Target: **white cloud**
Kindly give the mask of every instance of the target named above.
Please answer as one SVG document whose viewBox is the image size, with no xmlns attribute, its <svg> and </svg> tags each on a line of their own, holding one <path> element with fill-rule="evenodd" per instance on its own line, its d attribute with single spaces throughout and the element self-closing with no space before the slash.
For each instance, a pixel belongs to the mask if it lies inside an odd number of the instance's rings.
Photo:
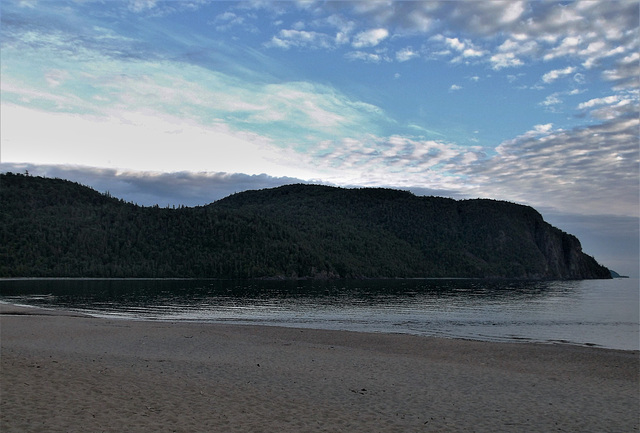
<svg viewBox="0 0 640 433">
<path fill-rule="evenodd" d="M 565 67 L 567 68 L 553 70 L 546 73 L 542 76 L 542 81 L 546 83 L 550 83 L 560 78 L 571 74 L 576 71 L 576 67 Z"/>
<path fill-rule="evenodd" d="M 574 54 L 578 53 L 580 45 L 584 42 L 583 37 L 579 36 L 570 35 L 563 38 L 561 43 L 545 54 L 543 58 L 546 61 L 548 61 L 558 57 L 567 57 Z"/>
<path fill-rule="evenodd" d="M 342 124 L 349 123 L 349 119 L 340 112 L 343 108 L 343 101 L 326 94 L 319 93 L 317 89 L 305 84 L 294 85 L 290 84 L 280 85 L 273 84 L 267 86 L 263 89 L 265 104 L 271 108 L 260 111 L 259 116 L 266 113 L 267 117 L 271 111 L 275 111 L 285 115 L 278 120 L 291 121 L 291 112 L 296 111 L 308 118 L 308 122 L 315 125 L 316 128 L 337 128 Z"/>
<path fill-rule="evenodd" d="M 573 79 L 576 83 L 580 84 L 584 84 L 586 81 L 585 75 L 581 73 L 576 73 L 573 77 Z"/>
<path fill-rule="evenodd" d="M 549 107 L 550 106 L 557 105 L 562 103 L 562 101 L 559 97 L 559 93 L 554 93 L 554 94 L 547 96 L 543 102 L 542 101 L 541 105 Z"/>
<path fill-rule="evenodd" d="M 409 60 L 413 58 L 419 57 L 419 53 L 415 51 L 414 51 L 412 47 L 406 47 L 401 50 L 396 52 L 396 59 L 400 62 L 404 62 Z"/>
<path fill-rule="evenodd" d="M 375 63 L 379 63 L 383 61 L 389 61 L 390 59 L 380 54 L 371 53 L 360 51 L 353 51 L 345 54 L 345 58 L 349 60 L 361 60 L 366 62 Z"/>
<path fill-rule="evenodd" d="M 620 60 L 620 63 L 626 65 L 637 63 L 640 59 L 640 52 L 636 52 L 632 53 Z"/>
<path fill-rule="evenodd" d="M 21 7 L 25 7 L 31 9 L 37 8 L 38 0 L 20 0 L 17 4 Z"/>
<path fill-rule="evenodd" d="M 69 157 L 78 158 L 78 163 L 94 166 L 120 166 L 154 170 L 165 169 L 206 169 L 200 166 L 207 158 L 197 158 L 197 151 L 188 151 L 194 159 L 182 154 L 172 162 L 171 152 L 153 152 L 153 157 L 145 159 L 142 155 L 150 151 L 147 144 L 186 141 L 197 147 L 205 137 L 229 146 L 224 152 L 258 155 L 257 150 L 245 150 L 238 143 L 262 143 L 279 155 L 282 147 L 302 146 L 326 136 L 359 134 L 363 131 L 376 131 L 386 120 L 380 108 L 347 98 L 335 89 L 303 82 L 283 83 L 275 85 L 261 84 L 191 65 L 173 62 L 124 62 L 103 57 L 99 64 L 85 62 L 81 71 L 69 76 L 75 86 L 62 86 L 67 76 L 62 69 L 50 69 L 39 82 L 22 83 L 3 75 L 2 86 L 3 102 L 12 101 L 28 107 L 24 116 L 14 116 L 8 121 L 5 115 L 18 110 L 3 106 L 3 125 L 2 142 L 3 160 L 25 161 L 31 154 L 35 161 L 65 163 Z M 107 158 L 108 136 L 115 143 L 129 143 L 127 149 L 112 145 L 113 155 Z M 37 143 L 46 143 L 46 135 L 56 135 L 56 144 L 49 147 Z M 30 115 L 42 127 L 35 129 L 25 119 Z M 52 132 L 55 119 L 60 119 L 60 134 Z M 44 115 L 53 106 L 63 113 Z M 241 171 L 241 156 L 236 163 L 227 162 Z M 21 135 L 34 138 L 26 143 L 19 140 Z M 87 150 L 72 151 L 80 142 Z M 186 125 L 176 125 L 179 116 Z M 221 170 L 224 166 L 225 158 L 220 158 Z M 95 128 L 88 127 L 92 120 L 96 123 Z M 52 151 L 59 145 L 61 151 Z M 163 126 L 172 125 L 168 131 Z M 88 95 L 84 89 L 92 89 Z"/>
<path fill-rule="evenodd" d="M 379 28 L 375 29 L 372 29 L 365 31 L 356 34 L 351 45 L 355 48 L 373 47 L 377 45 L 389 36 L 388 30 L 384 28 Z"/>
<path fill-rule="evenodd" d="M 67 71 L 58 69 L 53 69 L 48 71 L 45 75 L 45 79 L 49 86 L 53 88 L 60 86 L 64 81 L 68 79 L 70 75 Z"/>
<path fill-rule="evenodd" d="M 451 60 L 454 63 L 459 63 L 468 58 L 481 57 L 485 55 L 486 51 L 477 47 L 473 42 L 467 39 L 461 40 L 457 37 L 453 38 L 444 36 L 440 34 L 433 36 L 428 40 L 440 43 L 445 49 L 441 53 L 441 55 L 449 55 L 455 52 L 459 55 Z"/>
<path fill-rule="evenodd" d="M 215 18 L 213 22 L 216 26 L 216 30 L 221 31 L 225 31 L 235 26 L 242 26 L 245 22 L 245 16 L 240 16 L 232 12 L 227 11 L 227 12 L 220 14 Z"/>
<path fill-rule="evenodd" d="M 537 134 L 544 134 L 549 133 L 551 130 L 552 132 L 553 124 L 549 123 L 547 124 L 541 124 L 535 125 L 533 130 L 531 131 Z"/>
<path fill-rule="evenodd" d="M 631 96 L 625 97 L 621 95 L 613 95 L 606 97 L 593 99 L 579 104 L 577 108 L 580 110 L 590 110 L 589 115 L 596 119 L 611 121 L 628 118 L 638 117 L 639 108 L 637 96 Z"/>
<path fill-rule="evenodd" d="M 374 132 L 386 121 L 383 113 L 377 107 L 351 100 L 335 89 L 306 82 L 283 82 L 276 85 L 268 85 L 274 79 L 267 74 L 253 72 L 249 79 L 184 62 L 139 59 L 135 61 L 107 56 L 92 44 L 85 46 L 79 59 L 58 53 L 58 48 L 68 50 L 67 35 L 61 34 L 49 39 L 34 31 L 28 58 L 41 58 L 41 71 L 29 64 L 28 78 L 3 76 L 1 81 L 3 102 L 9 101 L 34 108 L 72 112 L 80 115 L 91 113 L 100 116 L 110 109 L 126 112 L 143 112 L 153 110 L 179 116 L 202 125 L 225 124 L 231 129 L 248 131 L 273 139 L 282 146 L 306 144 L 329 135 L 356 134 L 364 130 Z M 280 33 L 286 46 L 322 44 L 331 38 L 323 33 L 285 30 Z M 17 59 L 24 58 L 25 45 L 7 48 L 3 47 L 3 62 L 10 58 L 14 69 L 21 65 Z M 381 54 L 376 54 L 372 61 L 390 60 Z M 233 15 L 225 15 L 226 20 L 234 20 Z M 73 82 L 73 86 L 64 86 L 65 81 Z"/>
<path fill-rule="evenodd" d="M 322 25 L 326 24 L 336 29 L 337 31 L 334 39 L 337 46 L 348 44 L 350 41 L 350 35 L 354 30 L 356 26 L 355 22 L 350 20 L 345 19 L 342 15 L 337 14 L 333 14 L 325 19 L 321 20 L 317 20 L 314 22 L 318 25 Z"/>
<path fill-rule="evenodd" d="M 346 18 L 340 14 L 332 14 L 326 18 L 326 22 L 337 29 L 341 32 L 345 34 L 350 34 L 354 30 L 356 26 L 355 22 Z"/>
<path fill-rule="evenodd" d="M 611 121 L 621 118 L 623 116 L 638 116 L 639 108 L 637 104 L 634 105 L 632 101 L 625 98 L 616 104 L 599 108 L 591 112 L 590 116 L 596 119 Z"/>
<path fill-rule="evenodd" d="M 611 95 L 611 96 L 600 98 L 595 98 L 585 102 L 579 104 L 577 109 L 581 110 L 587 108 L 591 108 L 598 105 L 607 105 L 615 103 L 619 101 L 620 97 L 617 95 Z"/>
<path fill-rule="evenodd" d="M 472 48 L 466 48 L 462 53 L 463 58 L 464 57 L 480 57 L 484 55 L 486 51 Z"/>
<path fill-rule="evenodd" d="M 55 91 L 58 83 L 45 76 L 45 80 L 48 85 L 46 89 L 39 89 L 31 87 L 10 77 L 4 77 L 0 83 L 0 87 L 4 101 L 11 97 L 18 100 L 22 104 L 28 105 L 33 104 L 41 104 L 51 106 L 56 110 L 68 110 L 72 111 L 79 110 L 89 110 L 91 105 L 75 95 L 63 94 Z"/>
<path fill-rule="evenodd" d="M 409 28 L 420 33 L 426 32 L 433 26 L 434 22 L 433 18 L 430 16 L 428 11 L 424 11 L 416 9 L 407 14 L 407 23 L 405 27 Z"/>
<path fill-rule="evenodd" d="M 332 39 L 329 35 L 322 33 L 311 31 L 288 29 L 283 29 L 267 43 L 267 46 L 288 49 L 292 47 L 299 47 L 315 49 L 322 48 L 328 48 L 332 47 Z"/>
<path fill-rule="evenodd" d="M 461 51 L 465 49 L 465 44 L 458 39 L 459 38 L 444 38 L 444 41 L 446 45 L 453 49 L 457 51 Z"/>
<path fill-rule="evenodd" d="M 525 10 L 525 1 L 510 1 L 503 4 L 506 6 L 503 10 L 502 16 L 500 18 L 501 23 L 505 24 L 512 23 L 520 18 Z"/>
<path fill-rule="evenodd" d="M 495 70 L 498 70 L 509 67 L 514 67 L 521 66 L 525 63 L 523 61 L 516 57 L 514 53 L 508 52 L 510 53 L 501 53 L 495 54 L 491 56 L 490 60 L 493 66 L 491 67 Z"/>
<path fill-rule="evenodd" d="M 459 85 L 455 84 L 454 84 L 452 85 L 451 85 L 449 89 L 450 91 L 454 91 L 461 90 L 463 87 Z"/>
<path fill-rule="evenodd" d="M 452 27 L 480 37 L 476 42 L 487 36 L 499 40 L 504 37 L 503 43 L 489 54 L 488 58 L 494 69 L 521 66 L 530 61 L 548 61 L 561 58 L 574 58 L 589 70 L 607 59 L 626 58 L 639 50 L 637 34 L 638 17 L 637 6 L 634 2 L 576 2 L 565 4 L 554 2 L 457 2 L 445 5 L 435 13 L 440 21 L 447 24 L 448 35 L 447 42 L 450 49 L 461 51 L 464 42 L 451 31 Z M 608 73 L 607 77 L 617 81 L 624 81 L 624 86 L 630 86 L 629 77 L 635 72 L 626 70 L 622 73 Z"/>
<path fill-rule="evenodd" d="M 518 20 L 524 11 L 519 2 L 486 1 L 472 2 L 451 2 L 447 11 L 448 18 L 454 23 L 459 26 L 463 26 L 475 33 L 482 35 L 490 35 L 509 28 Z"/>
<path fill-rule="evenodd" d="M 113 112 L 107 117 L 81 116 L 63 113 L 53 114 L 2 103 L 3 145 L 3 162 L 29 162 L 41 164 L 71 164 L 104 167 L 159 171 L 189 170 L 194 171 L 233 171 L 255 174 L 282 169 L 273 161 L 278 159 L 278 150 L 267 140 L 251 134 L 231 132 L 224 124 L 204 126 L 159 112 Z M 39 128 L 32 128 L 33 122 L 37 123 Z"/>
<path fill-rule="evenodd" d="M 611 214 L 638 216 L 638 204 L 639 149 L 637 143 L 637 131 L 640 124 L 638 117 L 625 119 L 618 118 L 585 127 L 580 127 L 569 130 L 554 130 L 551 124 L 537 125 L 530 131 L 500 145 L 497 156 L 483 159 L 461 171 L 478 184 L 478 190 L 492 197 L 527 203 L 537 207 L 553 208 L 557 210 L 589 214 L 595 208 Z"/>
<path fill-rule="evenodd" d="M 381 54 L 365 56 L 362 52 L 364 48 L 377 46 L 384 40 L 393 41 L 418 34 L 427 36 L 427 43 L 424 48 L 433 57 L 451 56 L 451 63 L 464 63 L 486 61 L 495 70 L 524 66 L 530 62 L 551 61 L 555 59 L 570 59 L 588 70 L 605 65 L 604 79 L 614 81 L 617 88 L 633 88 L 633 77 L 638 76 L 638 69 L 630 59 L 640 48 L 637 36 L 637 8 L 632 1 L 571 2 L 566 4 L 559 2 L 492 1 L 454 2 L 384 2 L 357 1 L 345 3 L 314 3 L 312 24 L 330 26 L 337 30 L 326 43 L 295 42 L 279 35 L 274 36 L 270 45 L 283 47 L 332 48 L 349 43 L 357 50 L 346 57 L 350 59 L 365 59 L 370 62 L 380 62 L 384 60 Z M 396 61 L 406 61 L 410 53 L 405 50 L 396 50 Z M 282 12 L 282 5 L 261 6 Z M 374 27 L 355 34 L 358 28 Z M 618 66 L 610 66 L 618 60 Z M 324 13 L 326 17 L 317 18 Z"/>
<path fill-rule="evenodd" d="M 335 37 L 335 41 L 336 45 L 344 45 L 349 43 L 349 36 L 346 34 L 342 32 L 338 32 Z"/>
<path fill-rule="evenodd" d="M 450 143 L 432 140 L 417 140 L 407 136 L 395 135 L 384 137 L 369 135 L 357 139 L 353 138 L 324 142 L 322 147 L 316 147 L 316 153 L 309 156 L 309 164 L 336 169 L 335 175 L 325 178 L 334 183 L 364 186 L 376 185 L 414 186 L 418 184 L 427 188 L 434 187 L 447 188 L 454 185 L 458 187 L 463 180 L 455 175 L 443 174 L 448 168 L 471 163 L 477 160 L 479 149 L 460 146 Z"/>
<path fill-rule="evenodd" d="M 501 45 L 497 47 L 496 53 L 491 56 L 489 60 L 494 70 L 498 70 L 509 67 L 516 67 L 524 65 L 522 58 L 529 58 L 536 55 L 540 48 L 538 42 L 534 40 L 529 40 L 507 39 Z"/>
<path fill-rule="evenodd" d="M 620 63 L 614 68 L 603 71 L 602 76 L 604 80 L 613 82 L 614 86 L 613 87 L 614 90 L 623 90 L 632 89 L 636 91 L 639 89 L 640 85 L 638 78 L 640 75 L 640 62 L 634 62 L 632 63 Z"/>
<path fill-rule="evenodd" d="M 130 0 L 129 3 L 129 9 L 134 12 L 141 12 L 147 10 L 152 9 L 156 7 L 157 0 Z"/>
</svg>

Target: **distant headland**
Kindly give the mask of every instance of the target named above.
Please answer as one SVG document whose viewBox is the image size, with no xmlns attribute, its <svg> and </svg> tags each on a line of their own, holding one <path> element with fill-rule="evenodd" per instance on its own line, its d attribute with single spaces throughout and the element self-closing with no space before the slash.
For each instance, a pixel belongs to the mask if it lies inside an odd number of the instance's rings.
<svg viewBox="0 0 640 433">
<path fill-rule="evenodd" d="M 612 270 L 610 270 L 611 276 L 613 278 L 629 278 L 629 276 L 621 275 L 616 272 Z"/>
<path fill-rule="evenodd" d="M 205 206 L 172 208 L 142 207 L 66 180 L 7 173 L 0 175 L 0 277 L 57 277 L 252 278 L 438 278 L 443 277 L 545 279 L 580 279 L 611 278 L 614 273 L 583 252 L 578 239 L 548 224 L 536 210 L 527 206 L 486 199 L 460 200 L 438 197 L 420 197 L 405 191 L 379 188 L 348 189 L 325 186 L 296 184 L 276 188 L 238 193 Z"/>
</svg>

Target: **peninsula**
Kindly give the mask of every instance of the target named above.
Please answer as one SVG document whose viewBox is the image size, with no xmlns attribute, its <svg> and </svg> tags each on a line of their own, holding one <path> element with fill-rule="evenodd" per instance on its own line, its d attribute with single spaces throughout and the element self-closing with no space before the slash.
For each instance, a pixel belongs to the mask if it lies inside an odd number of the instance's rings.
<svg viewBox="0 0 640 433">
<path fill-rule="evenodd" d="M 298 184 L 269 189 L 238 193 L 205 206 L 169 208 L 139 206 L 66 180 L 7 173 L 0 176 L 0 277 L 59 277 L 250 278 L 428 278 L 451 277 L 478 278 L 561 279 L 611 278 L 610 271 L 583 252 L 578 239 L 545 222 L 539 212 L 530 207 L 507 202 L 483 199 L 455 200 L 449 198 L 416 196 L 406 191 L 378 188 L 349 189 L 315 185 Z"/>
</svg>

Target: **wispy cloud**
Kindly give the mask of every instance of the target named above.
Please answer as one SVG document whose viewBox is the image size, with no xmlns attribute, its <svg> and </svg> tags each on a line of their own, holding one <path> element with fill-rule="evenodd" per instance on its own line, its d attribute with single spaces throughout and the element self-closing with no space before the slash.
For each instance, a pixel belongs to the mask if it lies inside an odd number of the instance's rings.
<svg viewBox="0 0 640 433">
<path fill-rule="evenodd" d="M 148 59 L 126 60 L 108 54 L 112 48 L 88 45 L 83 48 L 81 58 L 84 68 L 78 69 L 69 60 L 69 56 L 58 56 L 58 50 L 64 49 L 69 35 L 62 34 L 55 38 L 39 37 L 35 34 L 22 36 L 37 39 L 39 44 L 16 43 L 3 49 L 3 58 L 11 60 L 14 69 L 22 66 L 34 79 L 10 77 L 2 80 L 3 102 L 26 106 L 36 110 L 49 110 L 101 117 L 105 119 L 126 119 L 144 112 L 155 113 L 160 118 L 180 117 L 207 130 L 225 128 L 226 132 L 240 136 L 247 132 L 263 136 L 275 146 L 288 148 L 339 135 L 350 135 L 376 131 L 379 125 L 387 121 L 381 109 L 370 104 L 351 99 L 333 88 L 308 82 L 290 82 L 274 84 L 251 81 L 194 65 L 153 57 Z M 34 56 L 45 60 L 37 71 L 28 61 L 22 65 L 26 49 Z M 100 62 L 90 61 L 98 57 Z M 122 120 L 127 125 L 131 120 Z M 66 81 L 74 85 L 65 86 Z"/>
<path fill-rule="evenodd" d="M 156 7 L 157 0 L 129 0 L 129 7 L 131 11 L 136 12 L 141 12 L 147 10 L 152 9 Z"/>
<path fill-rule="evenodd" d="M 229 11 L 222 13 L 217 15 L 212 21 L 212 23 L 215 27 L 217 31 L 226 31 L 232 28 L 237 26 L 244 27 L 246 21 L 245 17 Z M 254 30 L 253 28 L 250 28 L 250 32 Z"/>
<path fill-rule="evenodd" d="M 383 54 L 365 52 L 363 51 L 352 51 L 345 54 L 344 57 L 349 60 L 358 60 L 367 62 L 371 63 L 375 63 L 386 62 L 391 61 L 391 58 Z"/>
<path fill-rule="evenodd" d="M 546 107 L 551 107 L 562 103 L 562 101 L 559 96 L 561 96 L 557 92 L 547 96 L 544 101 L 540 103 L 542 105 Z"/>
<path fill-rule="evenodd" d="M 266 44 L 266 46 L 288 49 L 294 47 L 300 47 L 316 49 L 325 48 L 331 48 L 333 44 L 332 38 L 329 35 L 317 32 L 291 29 L 283 29 Z"/>
</svg>

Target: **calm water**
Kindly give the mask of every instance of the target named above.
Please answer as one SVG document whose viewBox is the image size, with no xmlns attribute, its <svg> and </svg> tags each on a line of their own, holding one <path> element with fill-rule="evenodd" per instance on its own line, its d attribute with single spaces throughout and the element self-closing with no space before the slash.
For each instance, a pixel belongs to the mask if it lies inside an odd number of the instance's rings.
<svg viewBox="0 0 640 433">
<path fill-rule="evenodd" d="M 143 280 L 84 280 L 0 280 L 0 301 L 18 304 L 77 311 L 101 317 L 172 321 L 217 322 L 412 334 L 495 341 L 561 342 L 629 350 L 639 350 L 639 292 L 638 279 L 536 282 L 490 282 L 478 280 L 384 280 L 362 281 L 285 281 Z"/>
</svg>

